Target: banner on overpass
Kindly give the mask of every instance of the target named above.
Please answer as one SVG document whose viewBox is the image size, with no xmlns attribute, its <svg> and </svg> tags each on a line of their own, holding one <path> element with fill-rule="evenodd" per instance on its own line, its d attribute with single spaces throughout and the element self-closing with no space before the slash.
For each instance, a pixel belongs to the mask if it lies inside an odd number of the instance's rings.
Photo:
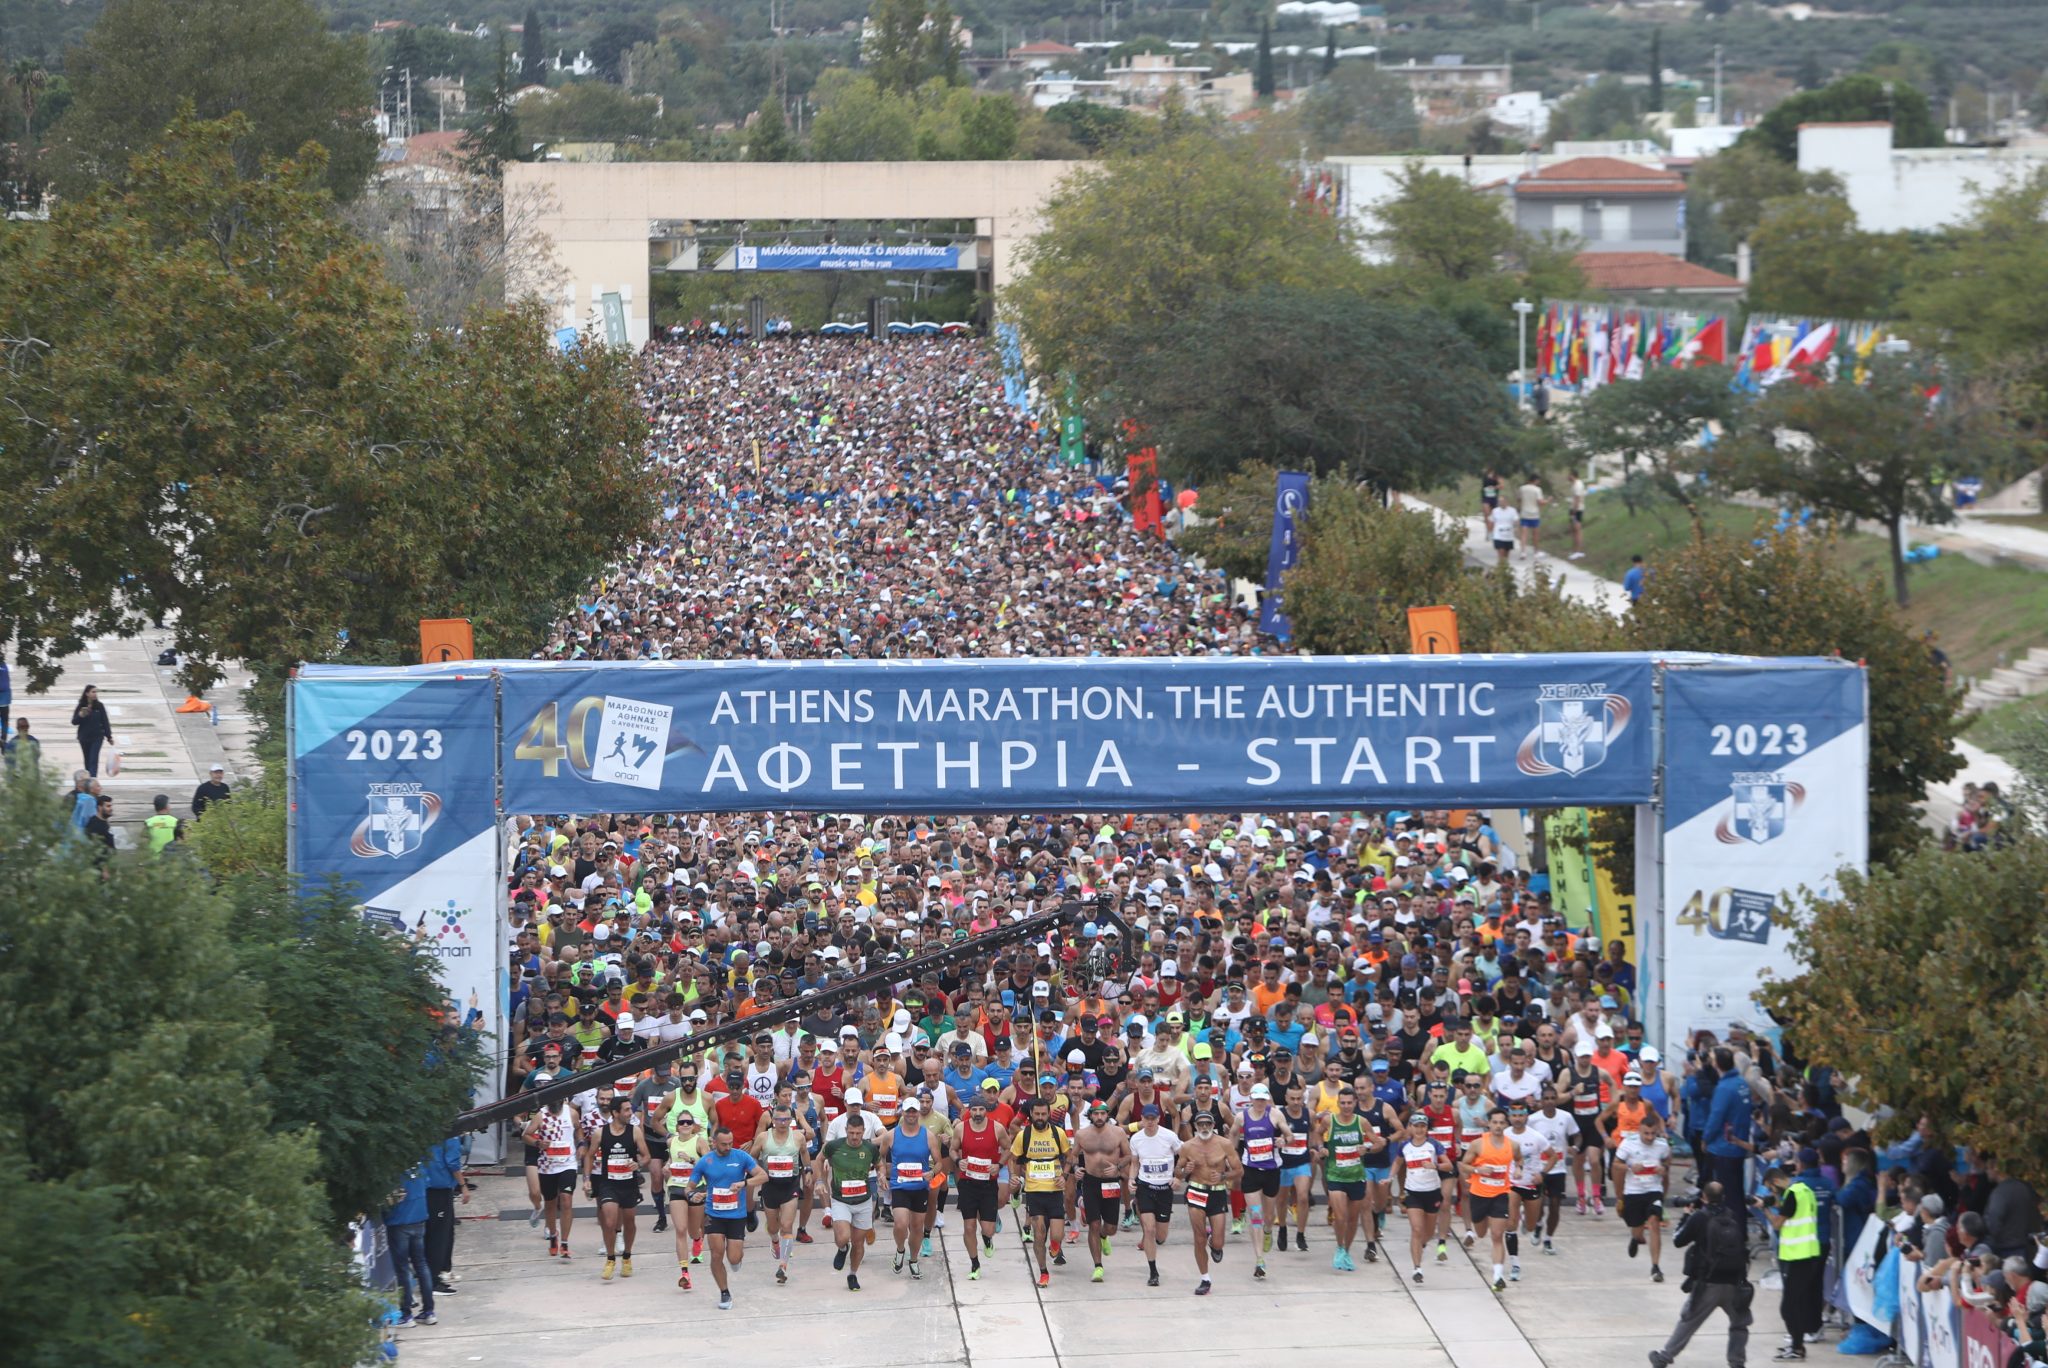
<svg viewBox="0 0 2048 1368">
<path fill-rule="evenodd" d="M 1434 805 L 1451 793 L 1475 807 L 1641 803 L 1652 792 L 1651 665 L 1645 656 L 1583 655 L 1550 657 L 1203 659 L 680 664 L 509 670 L 503 676 L 504 801 L 507 811 L 715 811 L 767 806 L 803 810 L 1259 809 Z"/>
<path fill-rule="evenodd" d="M 734 253 L 734 270 L 845 271 L 903 270 L 908 271 L 961 270 L 964 248 L 951 245 L 903 245 L 850 243 L 803 246 L 737 246 Z"/>
</svg>

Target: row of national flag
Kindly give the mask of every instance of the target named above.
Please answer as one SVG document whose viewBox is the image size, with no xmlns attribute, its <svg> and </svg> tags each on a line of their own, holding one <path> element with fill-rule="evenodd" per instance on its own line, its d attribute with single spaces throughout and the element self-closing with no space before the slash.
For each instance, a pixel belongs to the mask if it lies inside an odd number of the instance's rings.
<svg viewBox="0 0 2048 1368">
<path fill-rule="evenodd" d="M 1645 371 L 1659 366 L 1721 365 L 1727 361 L 1730 325 L 1724 315 L 1634 306 L 1550 301 L 1546 306 L 1536 337 L 1537 374 L 1555 389 L 1589 391 L 1622 380 L 1640 378 Z"/>
<path fill-rule="evenodd" d="M 1859 381 L 1869 358 L 1894 339 L 1889 324 L 1751 315 L 1738 333 L 1727 315 L 1614 304 L 1547 301 L 1538 329 L 1535 356 L 1536 374 L 1554 389 L 1585 393 L 1611 383 L 1637 378 L 1657 366 L 1734 365 L 1735 387 L 1756 392 L 1787 379 L 1820 384 L 1848 368 Z"/>
</svg>

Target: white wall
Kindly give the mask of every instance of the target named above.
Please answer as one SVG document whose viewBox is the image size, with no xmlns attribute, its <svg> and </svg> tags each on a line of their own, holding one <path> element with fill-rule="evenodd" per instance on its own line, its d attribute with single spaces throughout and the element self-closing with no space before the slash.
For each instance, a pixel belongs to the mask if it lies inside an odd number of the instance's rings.
<svg viewBox="0 0 2048 1368">
<path fill-rule="evenodd" d="M 1890 124 L 1808 124 L 1798 132 L 1798 166 L 1804 172 L 1831 171 L 1843 181 L 1860 226 L 1867 231 L 1888 232 L 1930 230 L 1957 223 L 1969 215 L 1978 190 L 1991 190 L 2048 166 L 2048 154 L 2029 149 L 1935 148 L 1893 149 Z"/>
</svg>

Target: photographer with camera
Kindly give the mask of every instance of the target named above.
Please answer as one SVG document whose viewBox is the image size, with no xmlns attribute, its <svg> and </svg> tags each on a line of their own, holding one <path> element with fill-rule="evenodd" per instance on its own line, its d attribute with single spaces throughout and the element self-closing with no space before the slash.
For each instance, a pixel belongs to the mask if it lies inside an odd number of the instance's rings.
<svg viewBox="0 0 2048 1368">
<path fill-rule="evenodd" d="M 1667 1368 L 1716 1310 L 1726 1313 L 1730 1325 L 1726 1359 L 1731 1368 L 1743 1368 L 1752 1317 L 1751 1306 L 1755 1290 L 1747 1276 L 1747 1252 L 1743 1219 L 1727 1208 L 1721 1183 L 1709 1182 L 1700 1192 L 1672 1237 L 1674 1246 L 1686 1250 L 1683 1289 L 1687 1294 L 1677 1325 L 1663 1349 L 1648 1353 L 1653 1368 Z"/>
</svg>

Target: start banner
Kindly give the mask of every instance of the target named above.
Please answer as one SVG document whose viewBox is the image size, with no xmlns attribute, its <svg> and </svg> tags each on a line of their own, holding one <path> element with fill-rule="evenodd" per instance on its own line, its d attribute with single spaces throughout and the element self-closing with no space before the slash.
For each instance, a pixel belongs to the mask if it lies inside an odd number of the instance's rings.
<svg viewBox="0 0 2048 1368">
<path fill-rule="evenodd" d="M 1580 655 L 1551 657 L 1361 658 L 680 663 L 507 670 L 503 677 L 503 798 L 508 811 L 910 810 L 1254 810 L 1437 806 L 1455 794 L 1459 805 L 1537 807 L 1645 802 L 1652 790 L 1651 663 L 1641 656 Z"/>
</svg>

